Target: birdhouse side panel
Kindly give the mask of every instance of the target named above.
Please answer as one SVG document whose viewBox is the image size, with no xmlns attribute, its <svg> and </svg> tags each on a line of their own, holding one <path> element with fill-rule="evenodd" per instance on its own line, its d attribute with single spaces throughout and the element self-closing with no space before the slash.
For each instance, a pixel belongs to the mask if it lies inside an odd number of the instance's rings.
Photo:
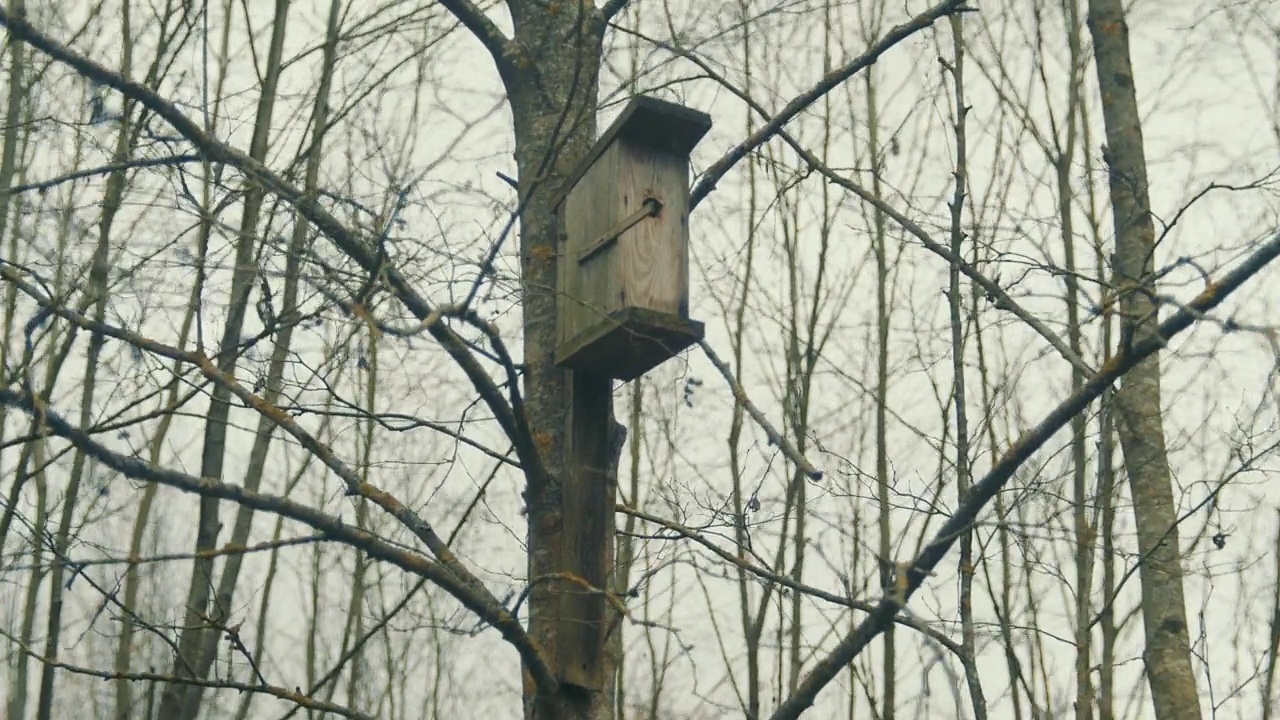
<svg viewBox="0 0 1280 720">
<path fill-rule="evenodd" d="M 614 277 L 613 248 L 609 248 L 582 262 L 588 250 L 620 222 L 624 217 L 614 195 L 618 149 L 614 146 L 607 149 L 587 171 L 567 197 L 563 206 L 565 234 L 564 251 L 558 259 L 559 301 L 558 335 L 561 343 L 567 342 L 600 321 L 609 309 L 617 305 L 615 296 L 621 291 Z"/>
<path fill-rule="evenodd" d="M 645 219 L 630 230 L 620 240 L 617 251 L 617 274 L 620 290 L 616 297 L 619 305 L 610 310 L 635 307 L 687 317 L 688 280 L 687 257 L 688 229 L 688 161 L 685 156 L 667 152 L 657 152 L 639 145 L 622 143 L 626 159 L 620 169 L 618 187 L 625 213 L 635 212 L 647 198 L 658 198 L 662 206 L 657 216 Z"/>
</svg>

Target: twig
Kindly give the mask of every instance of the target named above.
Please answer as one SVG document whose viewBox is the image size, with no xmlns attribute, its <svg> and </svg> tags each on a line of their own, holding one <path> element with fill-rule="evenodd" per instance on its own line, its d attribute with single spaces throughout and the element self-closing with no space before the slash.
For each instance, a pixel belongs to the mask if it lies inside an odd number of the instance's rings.
<svg viewBox="0 0 1280 720">
<path fill-rule="evenodd" d="M 955 13 L 972 10 L 965 5 L 965 0 L 944 0 L 906 22 L 891 29 L 864 53 L 844 65 L 829 72 L 810 89 L 796 97 L 762 127 L 741 142 L 708 168 L 691 192 L 688 205 L 691 211 L 713 190 L 724 175 L 751 152 L 779 133 L 785 125 L 811 105 L 857 72 L 873 64 L 886 52 L 912 35 L 927 28 L 939 19 Z"/>
<path fill-rule="evenodd" d="M 121 565 L 133 567 L 148 564 L 243 555 L 292 546 L 334 541 L 334 538 L 324 535 L 309 535 L 279 540 L 265 541 L 252 545 L 234 545 L 229 543 L 213 550 L 190 553 L 174 553 L 145 556 L 115 557 L 88 559 L 67 559 L 64 563 L 81 571 L 87 567 Z M 19 571 L 43 568 L 47 565 L 26 564 L 6 567 L 7 571 Z"/>
<path fill-rule="evenodd" d="M 700 340 L 699 344 L 703 351 L 731 388 L 736 402 L 741 405 L 764 431 L 770 445 L 777 446 L 792 463 L 811 480 L 816 482 L 822 480 L 824 473 L 816 469 L 798 449 L 784 436 L 776 430 L 765 416 L 751 401 L 743 388 L 735 378 L 732 371 L 724 361 L 720 359 L 706 340 Z"/>
<path fill-rule="evenodd" d="M 127 342 L 131 345 L 176 361 L 194 365 L 211 381 L 226 388 L 247 406 L 252 408 L 293 437 L 298 443 L 337 475 L 346 485 L 348 495 L 366 497 L 398 520 L 426 545 L 444 567 L 473 591 L 480 600 L 491 606 L 502 606 L 480 580 L 469 571 L 436 533 L 428 521 L 399 501 L 395 496 L 360 478 L 329 446 L 319 440 L 278 407 L 245 388 L 231 375 L 222 371 L 214 362 L 200 351 L 182 351 L 123 329 L 95 321 L 77 311 L 54 306 L 51 300 L 42 297 L 37 289 L 24 281 L 9 266 L 0 266 L 0 274 L 42 306 L 62 318 L 84 329 Z"/>
<path fill-rule="evenodd" d="M 163 118 L 178 132 L 189 140 L 209 161 L 227 164 L 242 172 L 247 178 L 279 197 L 315 226 L 341 251 L 368 273 L 383 271 L 388 285 L 400 302 L 420 320 L 431 315 L 431 306 L 394 267 L 383 267 L 376 249 L 343 224 L 311 197 L 250 156 L 206 133 L 203 128 L 155 91 L 77 53 L 36 29 L 25 17 L 0 7 L 0 24 L 6 27 L 13 38 L 20 39 L 89 79 L 116 90 Z M 482 400 L 490 407 L 495 419 L 514 444 L 529 483 L 535 486 L 548 484 L 550 477 L 531 437 L 519 431 L 515 413 L 505 400 L 501 391 L 461 339 L 446 326 L 434 322 L 429 328 L 430 333 L 464 372 Z M 456 3 L 472 7 L 469 3 Z"/>
<path fill-rule="evenodd" d="M 626 505 L 619 504 L 614 507 L 616 511 L 662 527 L 702 546 L 720 558 L 768 582 L 776 584 L 802 594 L 835 604 L 869 613 L 875 609 L 875 604 L 854 599 L 846 595 L 840 595 L 799 582 L 787 575 L 783 575 L 734 555 L 707 539 L 702 533 L 674 521 L 659 517 Z M 896 615 L 893 622 L 921 632 L 963 660 L 964 654 L 960 644 L 910 614 Z"/>
<path fill-rule="evenodd" d="M 1018 303 L 996 282 L 988 278 L 962 258 L 955 255 L 920 226 L 891 205 L 846 177 L 836 172 L 782 128 L 776 134 L 792 148 L 809 167 L 825 177 L 829 181 L 849 191 L 888 216 L 919 240 L 926 249 L 959 268 L 961 272 L 983 289 L 998 309 L 1008 310 L 1030 327 L 1050 344 L 1064 359 L 1088 377 L 1095 371 L 1051 329 Z M 752 110 L 767 120 L 770 116 L 768 111 L 753 98 L 735 86 L 697 55 L 685 49 L 667 44 L 634 31 L 627 31 L 636 36 L 650 42 L 692 62 L 712 79 L 741 100 Z"/>
<path fill-rule="evenodd" d="M 76 674 L 110 680 L 144 681 L 192 685 L 210 688 L 225 689 L 269 695 L 294 703 L 300 707 L 341 716 L 353 720 L 374 720 L 373 716 L 339 705 L 302 694 L 299 687 L 291 691 L 283 687 L 264 684 L 250 684 L 227 680 L 208 680 L 176 676 L 150 672 L 140 672 L 122 673 L 79 666 L 43 656 L 9 635 L 9 640 L 20 646 L 23 652 L 39 662 L 54 668 Z"/>
<path fill-rule="evenodd" d="M 77 171 L 46 180 L 11 187 L 6 190 L 0 190 L 0 198 L 33 190 L 43 191 L 61 184 L 88 177 L 108 174 L 124 170 L 162 166 L 173 166 L 202 161 L 201 156 L 188 154 L 167 157 L 134 159 Z"/>
<path fill-rule="evenodd" d="M 479 593 L 452 570 L 419 554 L 400 549 L 366 531 L 349 525 L 316 509 L 282 497 L 255 492 L 211 478 L 198 478 L 178 471 L 151 465 L 140 458 L 115 453 L 50 409 L 45 416 L 46 424 L 53 433 L 71 442 L 107 467 L 127 477 L 146 482 L 152 482 L 202 496 L 229 500 L 253 509 L 282 516 L 303 523 L 339 541 L 365 552 L 371 557 L 393 564 L 408 572 L 431 580 L 459 601 L 462 605 L 495 628 L 517 650 L 541 691 L 555 691 L 559 684 L 537 647 L 514 616 L 489 595 Z M 27 393 L 0 387 L 0 403 L 21 409 L 31 415 L 34 411 L 32 397 Z"/>
<path fill-rule="evenodd" d="M 910 566 L 905 597 L 909 598 L 946 555 L 961 534 L 1031 456 L 1046 444 L 1048 440 L 1112 386 L 1116 381 L 1143 360 L 1164 348 L 1169 340 L 1195 324 L 1198 316 L 1215 308 L 1280 255 L 1280 231 L 1218 281 L 1209 285 L 1182 309 L 1154 328 L 1150 335 L 1133 344 L 1130 351 L 1112 357 L 1076 392 L 1063 401 L 1040 422 L 1014 442 L 981 480 L 972 486 L 970 492 Z M 818 662 L 787 699 L 776 710 L 770 720 L 796 720 L 814 701 L 818 693 L 893 621 L 900 606 L 887 597 L 822 660 Z"/>
</svg>

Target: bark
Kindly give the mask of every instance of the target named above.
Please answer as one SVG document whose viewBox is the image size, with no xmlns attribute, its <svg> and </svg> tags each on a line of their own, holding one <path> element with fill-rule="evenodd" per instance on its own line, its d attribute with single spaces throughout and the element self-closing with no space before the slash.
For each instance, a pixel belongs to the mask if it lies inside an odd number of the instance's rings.
<svg viewBox="0 0 1280 720">
<path fill-rule="evenodd" d="M 554 366 L 555 337 L 557 225 L 554 198 L 593 145 L 596 135 L 596 111 L 605 19 L 589 2 L 580 1 L 553 13 L 533 0 L 513 0 L 509 4 L 515 36 L 496 56 L 507 90 L 513 114 L 520 201 L 524 209 L 520 219 L 526 404 L 530 431 L 548 469 L 545 481 L 530 479 L 525 492 L 528 524 L 529 634 L 555 667 L 558 598 L 555 585 L 535 580 L 561 570 L 561 546 L 573 519 L 564 517 L 562 504 L 572 396 L 591 382 Z M 612 714 L 612 699 L 604 692 L 561 683 L 554 692 L 539 692 L 525 673 L 525 716 L 530 720 L 603 720 Z M 607 410 L 612 428 L 612 403 Z M 607 677 L 612 669 L 607 667 L 600 674 Z M 604 663 L 614 663 L 607 654 Z"/>
<path fill-rule="evenodd" d="M 1188 720 L 1202 717 L 1190 655 L 1177 520 L 1161 407 L 1160 362 L 1154 353 L 1123 377 L 1115 394 L 1115 418 L 1133 502 L 1141 564 L 1142 611 L 1145 634 L 1145 667 L 1157 720 Z M 1116 245 L 1113 273 L 1121 326 L 1121 354 L 1153 334 L 1158 321 L 1153 260 L 1155 236 L 1151 214 L 1142 130 L 1136 96 L 1125 14 L 1121 0 L 1089 0 L 1088 24 L 1092 36 L 1107 140 L 1103 158 L 1109 165 L 1110 189 Z"/>
</svg>

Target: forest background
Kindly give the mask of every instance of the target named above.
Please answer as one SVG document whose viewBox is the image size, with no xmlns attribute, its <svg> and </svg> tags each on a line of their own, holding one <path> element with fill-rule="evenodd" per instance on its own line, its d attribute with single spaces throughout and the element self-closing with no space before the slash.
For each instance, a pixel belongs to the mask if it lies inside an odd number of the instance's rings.
<svg viewBox="0 0 1280 720">
<path fill-rule="evenodd" d="M 1280 429 L 1274 257 L 1280 253 L 1280 6 L 1265 0 L 958 3 L 812 0 L 753 2 L 377 0 L 6 2 L 1 187 L 0 523 L 4 701 L 8 718 L 648 717 L 1272 718 L 1280 619 L 1280 495 L 1271 484 Z M 615 574 L 601 594 L 619 615 L 604 689 L 579 691 L 555 676 L 544 543 L 566 519 L 556 510 L 565 457 L 565 375 L 546 361 L 554 295 L 554 193 L 628 99 L 642 93 L 708 112 L 716 124 L 692 154 L 691 316 L 707 323 L 707 340 L 636 381 L 614 384 L 614 415 L 628 430 L 617 463 Z"/>
</svg>

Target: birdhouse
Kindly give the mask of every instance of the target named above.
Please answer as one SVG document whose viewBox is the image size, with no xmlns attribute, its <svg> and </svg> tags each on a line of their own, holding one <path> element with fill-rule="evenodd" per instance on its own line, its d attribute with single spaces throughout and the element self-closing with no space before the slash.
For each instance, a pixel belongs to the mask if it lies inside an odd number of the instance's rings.
<svg viewBox="0 0 1280 720">
<path fill-rule="evenodd" d="M 676 104 L 642 96 L 634 98 L 601 137 L 568 186 L 559 208 L 564 233 L 558 263 L 557 348 L 554 359 L 559 366 L 622 380 L 633 380 L 703 338 L 704 324 L 689 319 L 688 216 L 690 151 L 712 126 L 709 115 Z"/>
</svg>

